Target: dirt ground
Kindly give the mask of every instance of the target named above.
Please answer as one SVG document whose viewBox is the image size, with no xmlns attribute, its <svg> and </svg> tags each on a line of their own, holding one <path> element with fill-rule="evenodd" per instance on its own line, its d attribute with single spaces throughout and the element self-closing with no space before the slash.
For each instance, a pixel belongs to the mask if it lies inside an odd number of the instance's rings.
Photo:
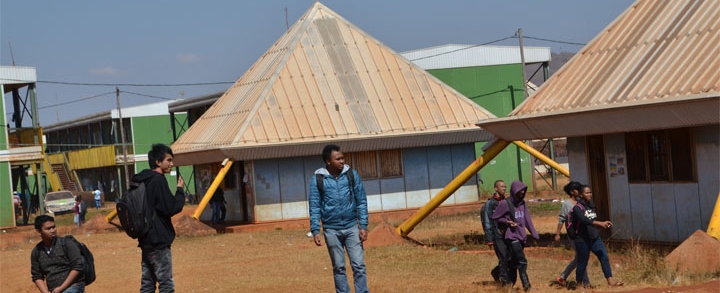
<svg viewBox="0 0 720 293">
<path fill-rule="evenodd" d="M 176 292 L 333 292 L 332 271 L 325 247 L 315 247 L 305 228 L 288 228 L 281 225 L 262 231 L 217 234 L 216 229 L 188 217 L 196 206 L 188 206 L 182 214 L 173 218 L 179 236 L 172 247 Z M 463 244 L 468 239 L 458 239 L 457 235 L 473 235 L 480 228 L 479 218 L 472 216 L 457 217 L 445 216 L 429 217 L 410 234 L 421 244 L 399 238 L 392 230 L 403 220 L 391 219 L 386 223 L 378 216 L 371 218 L 369 240 L 365 243 L 369 285 L 372 292 L 499 292 L 488 273 L 496 262 L 493 252 L 484 245 L 477 245 L 467 250 Z M 115 226 L 104 222 L 103 216 L 99 214 L 87 221 L 83 229 L 68 225 L 59 226 L 59 235 L 73 234 L 91 249 L 95 257 L 98 280 L 85 290 L 90 293 L 105 292 L 138 292 L 140 276 L 140 251 L 135 240 L 128 237 Z M 29 253 L 40 238 L 30 225 L 3 231 L 0 235 L 0 293 L 38 292 L 30 278 Z M 535 226 L 545 239 L 526 249 L 530 264 L 529 275 L 537 292 L 567 292 L 567 289 L 554 286 L 550 281 L 572 257 L 571 252 L 551 245 L 545 240 L 555 233 L 556 216 L 534 216 Z M 612 288 L 605 286 L 598 265 L 589 268 L 598 287 L 590 292 L 720 292 L 720 280 L 710 279 L 689 283 L 680 279 L 675 286 L 656 286 L 649 281 Z M 617 278 L 622 279 L 626 263 L 635 260 L 611 253 L 611 259 Z M 479 206 L 470 206 L 468 210 L 479 210 Z M 513 292 L 520 292 L 517 284 Z M 406 218 L 404 214 L 394 218 Z"/>
</svg>

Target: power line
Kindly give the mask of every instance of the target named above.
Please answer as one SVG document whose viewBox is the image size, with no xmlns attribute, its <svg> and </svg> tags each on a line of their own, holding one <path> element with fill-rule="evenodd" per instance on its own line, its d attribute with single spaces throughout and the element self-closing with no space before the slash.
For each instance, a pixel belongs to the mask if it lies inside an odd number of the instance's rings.
<svg viewBox="0 0 720 293">
<path fill-rule="evenodd" d="M 523 36 L 524 39 L 530 39 L 548 42 L 555 43 L 567 44 L 572 45 L 584 46 L 586 45 L 585 43 L 581 43 L 565 41 L 555 40 L 543 38 L 534 37 L 530 36 Z M 518 38 L 518 36 L 514 36 L 511 38 Z"/>
<path fill-rule="evenodd" d="M 101 94 L 88 97 L 79 99 L 51 105 L 41 106 L 43 107 L 38 107 L 38 109 L 43 109 L 58 106 L 69 104 L 73 103 L 87 100 L 104 96 L 116 93 L 113 91 L 109 92 L 108 92 Z"/>
<path fill-rule="evenodd" d="M 218 82 L 192 83 L 166 84 L 149 84 L 127 83 L 84 83 L 72 82 L 56 81 L 38 80 L 37 83 L 45 83 L 52 84 L 69 85 L 92 86 L 116 86 L 139 87 L 164 87 L 187 86 L 204 86 L 211 85 L 232 84 L 236 82 L 224 82 L 226 81 Z"/>
<path fill-rule="evenodd" d="M 126 91 L 120 91 L 121 93 L 125 93 L 134 95 L 146 97 L 158 99 L 165 100 L 172 100 L 170 101 L 180 100 L 178 99 L 168 98 L 156 96 L 144 94 L 132 92 Z"/>
<path fill-rule="evenodd" d="M 408 60 L 412 62 L 424 59 L 435 57 L 442 55 L 453 53 L 459 51 L 465 50 L 477 47 L 491 44 L 503 41 L 514 37 L 515 36 L 510 36 L 504 38 L 480 44 L 470 46 L 458 49 L 440 53 L 432 55 L 422 57 L 410 60 Z"/>
<path fill-rule="evenodd" d="M 39 110 L 42 109 L 59 106 L 79 102 L 96 98 L 116 93 L 113 90 L 112 92 L 108 92 L 101 94 L 69 101 L 50 105 L 46 105 L 41 107 L 38 107 Z M 125 91 L 121 91 L 121 92 L 129 94 L 157 99 L 174 101 L 179 99 L 168 98 L 150 95 L 132 92 Z"/>
</svg>

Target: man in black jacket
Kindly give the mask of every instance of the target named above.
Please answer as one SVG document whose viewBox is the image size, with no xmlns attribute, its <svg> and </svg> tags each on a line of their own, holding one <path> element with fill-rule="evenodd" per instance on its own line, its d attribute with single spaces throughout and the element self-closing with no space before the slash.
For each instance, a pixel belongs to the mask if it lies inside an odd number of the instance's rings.
<svg viewBox="0 0 720 293">
<path fill-rule="evenodd" d="M 501 200 L 505 200 L 506 186 L 504 180 L 496 180 L 494 184 L 495 193 L 490 197 L 481 210 L 481 219 L 487 244 L 494 249 L 499 262 L 497 266 L 491 271 L 494 281 L 505 285 L 515 283 L 515 274 L 510 274 L 508 264 L 511 257 L 507 246 L 496 222 L 492 220 L 492 215 Z"/>
<path fill-rule="evenodd" d="M 164 175 L 170 173 L 173 166 L 173 152 L 168 146 L 161 144 L 154 144 L 148 155 L 148 161 L 151 169 L 146 169 L 137 174 L 131 179 L 135 182 L 145 182 L 148 204 L 155 208 L 156 215 L 150 225 L 150 230 L 144 235 L 138 238 L 139 246 L 142 251 L 142 272 L 140 292 L 155 292 L 157 282 L 159 293 L 174 292 L 174 281 L 172 275 L 172 259 L 170 247 L 175 237 L 175 232 L 171 220 L 172 216 L 182 211 L 185 200 L 185 196 L 183 190 L 185 182 L 178 174 L 177 189 L 174 196 L 171 191 Z"/>
</svg>

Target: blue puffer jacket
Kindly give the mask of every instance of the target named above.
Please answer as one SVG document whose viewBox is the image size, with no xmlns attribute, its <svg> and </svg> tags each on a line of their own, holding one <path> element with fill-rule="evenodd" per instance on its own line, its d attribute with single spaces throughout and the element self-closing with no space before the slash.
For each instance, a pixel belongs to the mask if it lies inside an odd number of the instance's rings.
<svg viewBox="0 0 720 293">
<path fill-rule="evenodd" d="M 325 229 L 346 229 L 358 224 L 360 229 L 367 229 L 368 221 L 368 215 L 366 194 L 359 174 L 353 168 L 352 170 L 346 164 L 337 179 L 330 174 L 325 167 L 316 170 L 310 181 L 309 188 L 309 204 L 310 224 L 313 235 L 317 235 L 320 230 L 320 221 Z M 317 187 L 317 180 L 315 174 L 322 174 L 324 179 L 323 182 L 324 196 L 321 197 L 320 193 Z M 353 172 L 354 178 L 354 187 L 353 191 L 354 199 L 351 196 L 347 172 Z"/>
</svg>

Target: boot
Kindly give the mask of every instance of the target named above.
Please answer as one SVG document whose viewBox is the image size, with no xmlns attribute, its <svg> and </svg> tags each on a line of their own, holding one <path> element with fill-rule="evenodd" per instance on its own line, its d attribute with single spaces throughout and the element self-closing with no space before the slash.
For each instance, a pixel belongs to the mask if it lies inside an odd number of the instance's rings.
<svg viewBox="0 0 720 293">
<path fill-rule="evenodd" d="M 529 278 L 525 269 L 520 269 L 519 272 L 520 279 L 523 287 L 524 291 L 528 292 L 531 288 L 531 285 L 529 279 Z"/>
</svg>

